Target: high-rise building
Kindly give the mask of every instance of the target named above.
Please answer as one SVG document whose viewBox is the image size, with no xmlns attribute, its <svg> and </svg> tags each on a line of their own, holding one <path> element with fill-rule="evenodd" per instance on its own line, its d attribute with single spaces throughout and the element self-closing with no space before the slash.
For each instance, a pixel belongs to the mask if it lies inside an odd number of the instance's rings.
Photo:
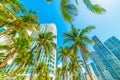
<svg viewBox="0 0 120 80">
<path fill-rule="evenodd" d="M 56 50 L 53 50 L 50 55 L 50 59 L 43 53 L 45 53 L 44 49 L 42 50 L 41 51 L 40 62 L 45 62 L 48 68 L 49 68 L 50 80 L 55 80 L 55 76 L 56 64 Z M 57 32 L 55 24 L 41 24 L 40 27 L 40 31 L 42 28 L 43 31 L 52 32 L 53 32 L 53 35 L 57 36 Z M 8 73 L 13 70 L 16 66 L 17 65 L 12 64 L 8 65 L 5 69 L 5 72 L 9 72 Z M 26 73 L 25 71 L 25 75 L 27 75 L 27 80 L 29 80 L 30 77 L 29 77 L 32 70 L 31 66 Z M 38 32 L 35 34 L 31 35 L 34 37 L 37 37 L 38 34 L 37 33 L 39 33 L 39 29 Z M 57 44 L 57 39 L 54 39 L 53 42 Z M 36 43 L 37 42 L 33 42 L 32 46 L 30 47 L 33 47 Z"/>
<path fill-rule="evenodd" d="M 106 41 L 104 43 L 111 51 L 120 61 L 120 40 L 119 40 L 115 37 L 113 36 Z"/>
<path fill-rule="evenodd" d="M 50 75 L 51 79 L 49 80 L 54 80 L 55 78 L 56 62 L 56 50 L 53 50 L 51 53 L 50 57 L 52 58 L 50 59 L 49 60 L 47 56 L 45 56 L 44 51 L 40 57 L 41 61 L 40 59 L 41 62 L 45 62 L 47 65 L 49 69 L 50 73 Z M 57 36 L 57 30 L 55 24 L 42 24 L 40 28 L 42 28 L 47 31 L 49 32 L 53 32 L 54 35 Z M 57 39 L 56 39 L 54 40 L 52 41 L 57 44 Z"/>
<path fill-rule="evenodd" d="M 120 62 L 119 61 L 115 56 L 102 42 L 101 42 L 95 35 L 92 39 L 97 42 L 99 42 L 93 46 L 93 47 L 95 51 L 96 52 L 92 54 L 92 55 L 94 59 L 93 59 L 97 65 L 97 67 L 104 77 L 105 80 L 120 80 L 120 75 L 119 77 L 120 73 L 120 65 L 119 67 Z"/>
<path fill-rule="evenodd" d="M 106 67 L 103 63 L 101 59 L 98 54 L 94 53 L 96 52 L 91 52 L 92 56 L 92 58 L 95 64 L 97 69 L 98 69 L 98 71 L 100 74 L 102 79 L 105 80 L 114 80 L 112 76 L 109 71 L 108 71 Z M 106 75 L 107 75 L 107 76 L 106 77 Z M 97 77 L 98 77 L 98 76 L 97 75 Z"/>
<path fill-rule="evenodd" d="M 92 74 L 93 79 L 96 80 L 103 80 L 99 72 L 94 63 L 95 62 L 91 62 L 89 65 L 89 68 Z"/>
</svg>

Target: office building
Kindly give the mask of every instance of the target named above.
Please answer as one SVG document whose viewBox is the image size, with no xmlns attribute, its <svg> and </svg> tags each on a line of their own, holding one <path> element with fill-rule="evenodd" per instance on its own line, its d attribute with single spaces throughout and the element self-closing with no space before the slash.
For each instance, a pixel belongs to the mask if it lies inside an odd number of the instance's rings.
<svg viewBox="0 0 120 80">
<path fill-rule="evenodd" d="M 120 39 L 119 41 L 116 37 L 112 36 L 112 37 L 105 41 L 104 43 L 107 47 L 108 48 L 109 48 L 112 53 L 120 60 Z"/>
<path fill-rule="evenodd" d="M 101 42 L 95 35 L 92 39 L 97 42 L 99 42 L 93 46 L 93 47 L 95 51 L 96 52 L 92 53 L 92 56 L 94 61 L 97 66 L 98 69 L 102 76 L 104 80 L 120 80 L 120 75 L 119 77 L 120 73 L 120 65 L 119 67 L 120 62 L 119 61 L 115 56 L 102 42 Z"/>
<path fill-rule="evenodd" d="M 91 72 L 94 80 L 103 80 L 101 76 L 101 75 L 96 67 L 97 66 L 93 63 L 95 62 L 91 62 L 89 65 L 90 72 Z"/>
</svg>

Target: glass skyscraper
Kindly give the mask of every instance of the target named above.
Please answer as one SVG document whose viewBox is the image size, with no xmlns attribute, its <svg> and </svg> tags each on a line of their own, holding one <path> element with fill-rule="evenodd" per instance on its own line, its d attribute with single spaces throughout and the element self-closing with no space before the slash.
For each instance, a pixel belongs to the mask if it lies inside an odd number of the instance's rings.
<svg viewBox="0 0 120 80">
<path fill-rule="evenodd" d="M 101 42 L 95 35 L 92 39 L 97 42 L 99 42 L 93 46 L 93 47 L 95 51 L 96 52 L 92 53 L 93 59 L 96 64 L 98 69 L 102 75 L 104 79 L 105 80 L 120 80 L 120 65 L 119 67 L 120 62 L 119 61 L 115 56 L 102 42 Z"/>
<path fill-rule="evenodd" d="M 106 41 L 105 42 L 104 44 L 108 47 L 115 56 L 120 60 L 120 40 L 119 40 L 115 37 L 113 36 Z"/>
<path fill-rule="evenodd" d="M 95 80 L 103 80 L 103 79 L 96 66 L 94 63 L 95 62 L 91 62 L 89 65 L 90 71 L 92 72 L 93 78 Z"/>
</svg>

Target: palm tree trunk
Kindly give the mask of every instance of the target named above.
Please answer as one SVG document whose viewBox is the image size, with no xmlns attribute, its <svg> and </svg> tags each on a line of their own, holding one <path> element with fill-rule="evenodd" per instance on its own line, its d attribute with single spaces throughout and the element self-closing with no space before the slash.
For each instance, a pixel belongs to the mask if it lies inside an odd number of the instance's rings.
<svg viewBox="0 0 120 80">
<path fill-rule="evenodd" d="M 37 55 L 37 63 L 39 61 L 42 48 L 43 47 L 41 47 Z"/>
<path fill-rule="evenodd" d="M 13 50 L 12 52 L 8 54 L 7 58 L 0 64 L 0 69 L 2 69 L 6 66 L 8 61 L 13 58 L 14 55 L 16 54 L 17 50 Z"/>
<path fill-rule="evenodd" d="M 91 80 L 93 80 L 93 79 L 89 71 L 85 60 L 83 54 L 82 55 L 82 56 L 85 68 Z"/>
</svg>

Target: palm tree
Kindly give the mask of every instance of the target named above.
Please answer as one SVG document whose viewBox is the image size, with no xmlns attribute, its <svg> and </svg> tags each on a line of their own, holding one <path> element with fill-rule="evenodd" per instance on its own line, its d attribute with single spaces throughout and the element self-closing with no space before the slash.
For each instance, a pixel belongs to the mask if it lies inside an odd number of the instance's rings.
<svg viewBox="0 0 120 80">
<path fill-rule="evenodd" d="M 62 80 L 66 79 L 66 76 L 65 78 L 66 74 L 67 72 L 68 74 L 68 70 L 66 70 L 67 68 L 66 67 L 68 66 L 65 65 L 60 68 L 57 68 L 56 73 L 56 79 L 54 80 Z M 69 78 L 67 78 L 67 79 L 68 79 Z"/>
<path fill-rule="evenodd" d="M 55 38 L 56 40 L 56 36 L 51 32 L 47 32 L 49 31 L 45 32 L 47 31 L 42 31 L 38 33 L 38 38 L 35 39 L 35 40 L 37 43 L 34 48 L 33 53 L 35 51 L 36 60 L 35 58 L 33 68 L 31 75 L 31 80 L 32 78 L 32 74 L 36 65 L 37 65 L 37 62 L 39 62 L 42 49 L 43 51 L 44 49 L 44 55 L 48 57 L 49 58 L 52 51 L 56 49 L 57 48 L 56 43 L 52 42 L 54 41 Z"/>
<path fill-rule="evenodd" d="M 35 67 L 35 72 L 37 76 L 38 77 L 34 79 L 37 80 L 49 80 L 49 70 L 45 63 L 44 62 L 40 62 L 40 64 L 39 62 L 36 68 Z"/>
<path fill-rule="evenodd" d="M 64 69 L 66 74 L 66 76 L 65 74 L 66 78 L 65 76 L 66 80 L 68 80 L 68 65 L 70 62 L 71 50 L 72 49 L 68 46 L 67 46 L 63 48 L 61 47 L 58 55 L 58 59 L 61 60 L 64 66 L 63 68 L 67 68 L 65 69 Z"/>
<path fill-rule="evenodd" d="M 82 60 L 81 59 L 80 61 L 78 56 L 75 55 L 77 54 L 74 54 L 74 51 L 72 55 L 71 53 L 71 60 L 70 61 L 68 70 L 70 74 L 71 78 L 71 80 L 75 79 L 73 80 L 80 79 L 81 79 L 81 73 L 82 67 L 81 69 L 82 64 Z"/>
<path fill-rule="evenodd" d="M 90 77 L 91 80 L 93 80 L 91 76 L 87 66 L 86 61 L 89 57 L 91 57 L 90 53 L 87 47 L 88 44 L 92 44 L 94 41 L 90 39 L 87 35 L 87 33 L 88 33 L 92 30 L 96 28 L 93 26 L 89 26 L 84 29 L 80 30 L 74 27 L 71 28 L 73 29 L 69 32 L 64 33 L 65 38 L 64 43 L 68 43 L 71 42 L 73 50 L 76 51 L 74 49 L 82 51 L 81 52 L 81 53 L 83 60 L 85 68 L 87 72 Z"/>
<path fill-rule="evenodd" d="M 56 70 L 55 77 L 56 75 L 55 80 L 61 80 L 62 75 L 61 77 L 62 70 L 63 69 L 58 67 Z"/>
<path fill-rule="evenodd" d="M 7 64 L 8 61 L 13 58 L 15 54 L 24 53 L 28 51 L 28 49 L 30 49 L 31 40 L 30 37 L 26 37 L 23 33 L 22 37 L 20 37 L 14 38 L 12 44 L 8 45 L 4 45 L 6 46 L 10 49 L 7 49 L 7 53 L 6 51 L 7 55 L 6 58 L 4 60 L 0 65 L 0 68 L 4 68 Z"/>
</svg>

